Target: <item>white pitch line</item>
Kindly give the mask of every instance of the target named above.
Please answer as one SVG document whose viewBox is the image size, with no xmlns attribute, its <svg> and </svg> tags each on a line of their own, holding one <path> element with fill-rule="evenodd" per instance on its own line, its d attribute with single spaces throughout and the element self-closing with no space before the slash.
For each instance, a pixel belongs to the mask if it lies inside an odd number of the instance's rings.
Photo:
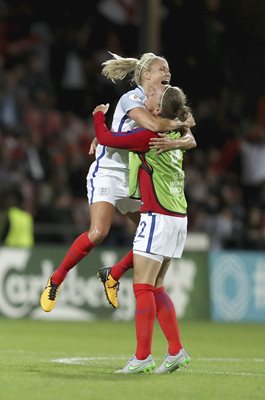
<svg viewBox="0 0 265 400">
<path fill-rule="evenodd" d="M 63 357 L 51 359 L 50 362 L 54 363 L 69 364 L 82 365 L 86 365 L 91 362 L 104 361 L 113 361 L 126 360 L 130 357 L 128 355 L 124 355 L 116 356 L 104 356 L 72 357 Z M 182 372 L 192 374 L 217 375 L 229 375 L 247 377 L 265 377 L 265 372 L 263 373 L 240 372 L 234 371 L 213 371 L 200 369 L 196 369 L 191 367 Z M 265 358 L 247 358 L 249 359 L 241 358 L 218 358 L 214 357 L 210 358 L 206 357 L 202 357 L 200 358 L 192 358 L 192 360 L 202 362 L 227 362 L 231 363 L 246 362 L 263 363 L 265 362 Z M 27 353 L 31 354 L 36 352 L 32 351 L 18 350 L 0 350 L 0 353 L 20 353 L 24 354 Z M 61 354 L 58 352 L 52 352 L 49 354 L 57 354 Z"/>
<path fill-rule="evenodd" d="M 129 358 L 129 355 L 122 355 L 118 356 L 114 355 L 110 356 L 84 356 L 66 357 L 65 352 L 49 352 L 50 356 L 57 357 L 49 361 L 56 363 L 65 363 L 69 364 L 75 362 L 79 362 L 80 364 L 91 361 L 116 360 L 125 360 Z M 239 363 L 237 362 L 246 363 L 265 363 L 265 358 L 242 358 L 208 357 L 191 357 L 192 361 L 207 362 L 211 363 L 212 362 L 216 362 Z M 40 352 L 30 351 L 19 349 L 15 350 L 11 349 L 5 349 L 7 350 L 0 349 L 0 353 L 19 354 L 36 354 Z M 47 352 L 44 353 L 47 355 Z"/>
<path fill-rule="evenodd" d="M 99 357 L 76 357 L 62 358 L 52 359 L 51 362 L 55 363 L 72 364 L 76 364 L 83 365 L 90 361 L 100 361 L 105 360 L 103 361 L 114 360 L 123 360 L 129 358 L 127 357 L 121 357 L 123 356 L 117 357 L 107 357 L 101 356 Z"/>
<path fill-rule="evenodd" d="M 115 361 L 120 360 L 125 360 L 129 358 L 125 356 L 100 356 L 96 357 L 94 356 L 92 357 L 73 357 L 52 359 L 51 362 L 55 363 L 59 363 L 75 365 L 85 365 L 90 363 L 88 362 L 115 360 Z M 185 369 L 185 373 L 193 374 L 216 375 L 224 375 L 248 377 L 265 377 L 265 373 L 238 372 L 234 371 L 214 371 L 199 369 L 194 369 L 190 368 L 186 370 Z M 257 359 L 255 358 L 251 359 L 229 358 L 199 358 L 193 359 L 198 361 L 217 362 L 215 361 L 222 362 L 244 362 L 242 361 L 249 362 L 265 362 L 265 359 Z"/>
</svg>

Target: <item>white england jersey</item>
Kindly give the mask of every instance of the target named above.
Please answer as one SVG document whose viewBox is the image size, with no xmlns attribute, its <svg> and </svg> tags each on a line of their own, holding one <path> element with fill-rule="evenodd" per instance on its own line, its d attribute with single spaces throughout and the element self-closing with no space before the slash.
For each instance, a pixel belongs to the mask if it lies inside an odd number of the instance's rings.
<svg viewBox="0 0 265 400">
<path fill-rule="evenodd" d="M 144 91 L 141 87 L 137 87 L 123 95 L 118 102 L 115 110 L 112 123 L 111 130 L 116 131 L 123 131 L 125 132 L 131 130 L 137 126 L 136 122 L 129 118 L 127 113 L 134 108 L 140 107 L 144 108 L 144 102 L 146 98 Z M 97 168 L 104 168 L 117 170 L 118 169 L 125 169 L 128 171 L 129 166 L 128 155 L 128 150 L 121 149 L 117 149 L 105 146 L 98 144 L 96 151 L 96 158 Z"/>
<path fill-rule="evenodd" d="M 112 148 L 98 144 L 96 150 L 96 159 L 91 165 L 87 177 L 87 193 L 89 205 L 101 201 L 109 202 L 118 208 L 122 213 L 133 212 L 139 209 L 140 202 L 128 198 L 129 194 L 129 154 L 128 150 Z M 146 97 L 142 87 L 138 87 L 124 94 L 118 102 L 115 110 L 111 129 L 114 131 L 121 131 L 125 132 L 137 127 L 136 122 L 129 118 L 127 113 L 134 108 L 144 108 L 144 102 Z"/>
</svg>

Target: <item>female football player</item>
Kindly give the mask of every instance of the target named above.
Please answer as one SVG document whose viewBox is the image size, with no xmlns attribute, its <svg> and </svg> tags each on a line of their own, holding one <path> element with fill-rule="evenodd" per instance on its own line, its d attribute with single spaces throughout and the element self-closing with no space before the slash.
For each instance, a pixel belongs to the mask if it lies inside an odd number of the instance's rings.
<svg viewBox="0 0 265 400">
<path fill-rule="evenodd" d="M 95 108 L 94 113 L 94 118 L 96 133 L 99 143 L 105 145 L 128 149 L 135 153 L 130 164 L 130 192 L 133 197 L 139 185 L 141 200 L 141 217 L 134 240 L 133 251 L 134 282 L 133 287 L 136 300 L 136 311 L 135 316 L 137 343 L 135 355 L 130 359 L 125 367 L 117 372 L 124 373 L 130 373 L 147 372 L 155 369 L 155 363 L 151 354 L 151 349 L 154 323 L 156 316 L 168 342 L 168 353 L 163 363 L 156 369 L 156 373 L 167 373 L 189 364 L 190 358 L 181 344 L 176 315 L 173 303 L 163 287 L 164 278 L 172 258 L 180 258 L 184 248 L 187 231 L 187 205 L 184 192 L 184 172 L 182 168 L 183 152 L 180 141 L 174 150 L 167 151 L 157 155 L 156 148 L 150 149 L 149 142 L 157 139 L 157 135 L 148 130 L 137 128 L 125 133 L 109 131 L 105 124 L 105 115 L 109 105 L 102 105 Z M 166 88 L 158 89 L 155 94 L 147 99 L 145 104 L 154 114 L 172 118 L 176 117 L 185 120 L 190 110 L 186 107 L 186 98 L 183 92 L 178 88 L 166 86 Z M 178 139 L 182 135 L 177 131 L 169 133 L 169 138 Z"/>
<path fill-rule="evenodd" d="M 43 310 L 49 312 L 54 308 L 61 285 L 69 271 L 95 247 L 101 243 L 108 234 L 111 224 L 113 212 L 115 207 L 123 214 L 127 214 L 137 225 L 139 218 L 139 202 L 128 198 L 128 150 L 118 149 L 106 146 L 98 145 L 96 149 L 96 159 L 90 167 L 87 179 L 87 189 L 90 212 L 90 225 L 89 230 L 83 233 L 75 239 L 59 266 L 48 279 L 48 283 L 41 296 L 40 303 Z M 190 121 L 185 122 L 163 118 L 157 118 L 148 111 L 144 105 L 145 97 L 151 95 L 158 89 L 169 83 L 171 77 L 167 61 L 163 58 L 151 53 L 145 53 L 140 59 L 132 58 L 123 58 L 114 54 L 114 58 L 103 63 L 103 75 L 115 82 L 124 79 L 128 74 L 132 74 L 132 83 L 137 84 L 136 88 L 124 94 L 118 102 L 113 117 L 112 130 L 129 130 L 139 125 L 153 131 L 164 132 L 184 126 L 190 126 Z M 121 265 L 131 266 L 133 262 L 133 255 L 131 250 L 121 261 Z"/>
</svg>

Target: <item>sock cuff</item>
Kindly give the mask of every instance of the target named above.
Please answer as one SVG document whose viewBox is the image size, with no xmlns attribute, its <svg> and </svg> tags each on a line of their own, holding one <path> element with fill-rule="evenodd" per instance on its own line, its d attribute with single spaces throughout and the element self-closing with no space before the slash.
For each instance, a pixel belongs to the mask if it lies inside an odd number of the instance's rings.
<svg viewBox="0 0 265 400">
<path fill-rule="evenodd" d="M 133 284 L 133 287 L 137 289 L 140 288 L 138 289 L 154 290 L 155 290 L 155 287 L 153 285 L 149 284 L 144 284 L 141 283 L 137 284 Z"/>
<path fill-rule="evenodd" d="M 147 284 L 133 284 L 133 288 L 135 295 L 135 296 L 141 293 L 142 292 L 144 292 L 149 291 L 154 292 L 154 288 L 155 289 L 153 285 Z"/>
<path fill-rule="evenodd" d="M 82 248 L 86 250 L 86 249 L 90 249 L 96 246 L 95 245 L 90 239 L 89 240 L 88 234 L 89 233 L 85 232 L 81 234 L 77 239 L 79 243 L 82 247 Z"/>
<path fill-rule="evenodd" d="M 154 294 L 157 295 L 165 291 L 164 287 L 162 286 L 158 288 L 155 288 L 154 290 Z"/>
</svg>

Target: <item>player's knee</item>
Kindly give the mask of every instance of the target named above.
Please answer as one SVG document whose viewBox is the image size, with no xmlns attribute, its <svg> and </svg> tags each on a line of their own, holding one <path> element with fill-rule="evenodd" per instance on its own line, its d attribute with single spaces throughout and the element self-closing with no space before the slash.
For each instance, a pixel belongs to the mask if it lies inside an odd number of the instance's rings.
<svg viewBox="0 0 265 400">
<path fill-rule="evenodd" d="M 106 237 L 109 231 L 109 228 L 103 227 L 95 227 L 89 231 L 89 235 L 88 235 L 91 241 L 96 245 L 100 244 Z"/>
</svg>

